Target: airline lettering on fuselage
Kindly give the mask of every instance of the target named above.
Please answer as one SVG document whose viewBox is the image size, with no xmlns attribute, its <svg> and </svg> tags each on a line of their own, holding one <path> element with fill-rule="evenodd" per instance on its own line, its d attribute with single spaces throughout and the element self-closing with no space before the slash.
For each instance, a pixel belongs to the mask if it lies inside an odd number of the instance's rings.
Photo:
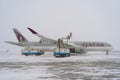
<svg viewBox="0 0 120 80">
<path fill-rule="evenodd" d="M 104 47 L 104 44 L 102 43 L 85 43 L 85 41 L 82 45 L 82 46 L 87 47 Z"/>
</svg>

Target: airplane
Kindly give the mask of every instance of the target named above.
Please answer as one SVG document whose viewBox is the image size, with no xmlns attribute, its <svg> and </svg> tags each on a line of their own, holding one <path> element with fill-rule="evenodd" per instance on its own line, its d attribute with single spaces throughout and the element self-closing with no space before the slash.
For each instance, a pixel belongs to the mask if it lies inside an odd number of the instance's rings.
<svg viewBox="0 0 120 80">
<path fill-rule="evenodd" d="M 60 40 L 64 45 L 65 46 L 69 49 L 71 53 L 84 53 L 88 51 L 105 51 L 106 53 L 106 54 L 113 49 L 111 45 L 111 44 L 104 42 L 90 42 L 74 41 L 68 41 L 72 36 L 72 33 L 71 33 L 66 37 L 60 38 L 57 40 L 53 40 L 55 39 L 48 38 L 40 34 L 39 34 L 34 30 L 28 27 L 28 29 L 31 33 L 40 38 L 40 41 L 35 42 L 31 42 L 26 39 L 16 28 L 13 28 L 14 33 L 15 33 L 18 40 L 18 42 L 4 41 L 7 43 L 23 47 L 32 47 L 36 48 L 34 47 L 41 49 L 45 51 L 49 49 L 51 50 L 51 51 L 55 49 L 58 44 L 58 40 Z M 63 41 L 65 38 L 67 41 Z"/>
</svg>

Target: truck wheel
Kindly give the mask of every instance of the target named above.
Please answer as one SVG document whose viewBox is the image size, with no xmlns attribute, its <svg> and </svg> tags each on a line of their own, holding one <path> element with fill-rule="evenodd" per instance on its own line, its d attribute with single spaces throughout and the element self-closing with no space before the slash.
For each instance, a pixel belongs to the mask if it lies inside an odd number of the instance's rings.
<svg viewBox="0 0 120 80">
<path fill-rule="evenodd" d="M 70 54 L 68 54 L 68 57 L 70 57 Z"/>
<path fill-rule="evenodd" d="M 66 54 L 66 57 L 70 57 L 70 54 Z"/>
<path fill-rule="evenodd" d="M 25 56 L 28 56 L 28 54 L 25 54 Z"/>
<path fill-rule="evenodd" d="M 39 56 L 41 54 L 36 54 L 34 55 Z"/>
</svg>

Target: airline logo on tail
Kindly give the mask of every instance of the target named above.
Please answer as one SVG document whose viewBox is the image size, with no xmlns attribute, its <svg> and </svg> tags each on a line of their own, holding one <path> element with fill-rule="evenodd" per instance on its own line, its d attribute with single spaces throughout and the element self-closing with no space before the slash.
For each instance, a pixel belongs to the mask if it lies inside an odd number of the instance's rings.
<svg viewBox="0 0 120 80">
<path fill-rule="evenodd" d="M 14 31 L 17 38 L 19 42 L 27 42 L 28 41 L 18 30 L 14 28 L 13 31 Z"/>
</svg>

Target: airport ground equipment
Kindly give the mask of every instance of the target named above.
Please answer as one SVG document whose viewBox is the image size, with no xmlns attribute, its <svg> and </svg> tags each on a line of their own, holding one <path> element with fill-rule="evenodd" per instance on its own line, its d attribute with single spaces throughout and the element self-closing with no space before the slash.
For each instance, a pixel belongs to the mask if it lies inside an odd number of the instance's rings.
<svg viewBox="0 0 120 80">
<path fill-rule="evenodd" d="M 60 49 L 58 48 L 57 47 L 53 53 L 55 57 L 69 57 L 70 56 L 70 52 L 69 49 L 61 48 Z"/>
<path fill-rule="evenodd" d="M 23 49 L 22 49 L 21 53 L 26 56 L 31 55 L 38 55 L 36 56 L 44 54 L 44 52 L 40 50 L 36 49 L 31 49 L 25 48 Z"/>
<path fill-rule="evenodd" d="M 67 48 L 65 46 L 63 42 L 63 39 L 58 39 L 58 43 L 57 47 L 54 51 L 53 53 L 55 57 L 69 57 L 70 55 L 70 50 Z"/>
</svg>

